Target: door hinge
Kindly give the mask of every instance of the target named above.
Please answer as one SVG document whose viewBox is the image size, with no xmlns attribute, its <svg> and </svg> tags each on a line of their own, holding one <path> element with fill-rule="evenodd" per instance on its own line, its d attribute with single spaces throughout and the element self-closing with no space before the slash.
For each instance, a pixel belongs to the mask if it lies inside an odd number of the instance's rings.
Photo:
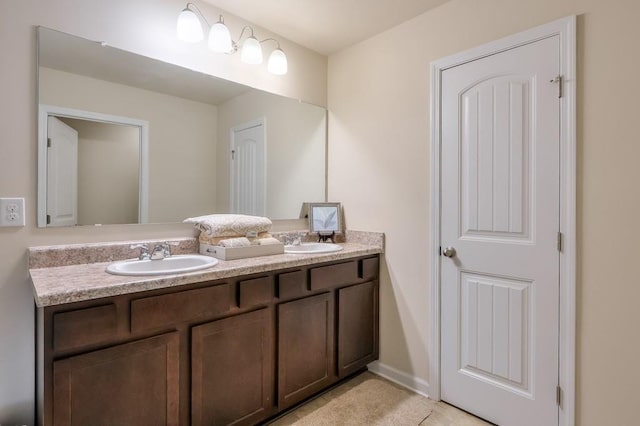
<svg viewBox="0 0 640 426">
<path fill-rule="evenodd" d="M 47 148 L 50 148 L 52 145 L 51 138 L 47 138 Z"/>
<path fill-rule="evenodd" d="M 563 234 L 560 232 L 558 232 L 557 235 L 557 249 L 560 253 L 562 251 L 563 241 Z"/>
<path fill-rule="evenodd" d="M 558 98 L 562 98 L 563 96 L 563 78 L 561 75 L 557 75 L 554 80 L 550 80 L 551 83 L 558 83 Z"/>
<path fill-rule="evenodd" d="M 47 214 L 46 217 L 46 223 L 47 225 L 51 224 L 51 216 Z"/>
<path fill-rule="evenodd" d="M 231 153 L 231 159 L 234 160 L 235 158 L 235 150 L 232 150 Z"/>
<path fill-rule="evenodd" d="M 558 385 L 556 388 L 556 402 L 558 406 L 561 406 L 562 402 L 562 390 L 560 386 Z"/>
</svg>

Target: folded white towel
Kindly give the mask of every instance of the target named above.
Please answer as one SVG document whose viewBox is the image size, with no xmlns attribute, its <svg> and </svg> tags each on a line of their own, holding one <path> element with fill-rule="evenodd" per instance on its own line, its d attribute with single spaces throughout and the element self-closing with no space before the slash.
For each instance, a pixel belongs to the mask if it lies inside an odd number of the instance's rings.
<svg viewBox="0 0 640 426">
<path fill-rule="evenodd" d="M 251 242 L 245 237 L 240 237 L 236 238 L 231 238 L 222 240 L 218 242 L 218 245 L 222 247 L 230 248 L 241 247 L 247 247 L 251 245 Z"/>
<path fill-rule="evenodd" d="M 283 244 L 279 240 L 273 237 L 270 237 L 266 238 L 261 238 L 257 240 L 259 245 L 264 245 Z"/>
<path fill-rule="evenodd" d="M 226 237 L 242 235 L 247 235 L 248 232 L 257 232 L 255 233 L 267 232 L 271 229 L 272 223 L 268 218 L 255 216 L 232 214 L 214 214 L 184 219 L 183 223 L 192 223 L 198 229 L 210 237 Z"/>
</svg>

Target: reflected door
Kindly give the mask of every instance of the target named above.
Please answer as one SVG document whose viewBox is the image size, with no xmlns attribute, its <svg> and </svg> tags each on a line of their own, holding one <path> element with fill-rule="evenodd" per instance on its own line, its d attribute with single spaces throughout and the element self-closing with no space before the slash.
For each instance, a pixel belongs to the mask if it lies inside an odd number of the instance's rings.
<svg viewBox="0 0 640 426">
<path fill-rule="evenodd" d="M 78 149 L 78 132 L 55 117 L 49 115 L 47 123 L 48 139 L 47 146 L 47 226 L 73 226 L 77 225 L 78 209 L 77 203 Z"/>
<path fill-rule="evenodd" d="M 558 85 L 550 82 L 559 74 L 559 37 L 555 36 L 447 69 L 442 74 L 442 225 L 441 290 L 442 297 L 441 384 L 442 399 L 497 424 L 526 426 L 559 424 L 555 390 L 558 383 L 559 257 L 557 238 L 559 227 L 559 136 L 560 122 Z"/>
<path fill-rule="evenodd" d="M 258 121 L 247 125 L 235 127 L 232 131 L 231 151 L 232 155 L 231 168 L 231 213 L 265 216 L 265 190 L 266 186 L 265 169 L 265 145 L 264 122 Z"/>
</svg>

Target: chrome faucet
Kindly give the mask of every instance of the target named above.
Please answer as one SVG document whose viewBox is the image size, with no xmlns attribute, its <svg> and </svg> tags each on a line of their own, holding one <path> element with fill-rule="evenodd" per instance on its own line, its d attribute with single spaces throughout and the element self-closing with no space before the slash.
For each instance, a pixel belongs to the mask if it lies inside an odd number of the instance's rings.
<svg viewBox="0 0 640 426">
<path fill-rule="evenodd" d="M 306 235 L 307 234 L 303 232 L 301 233 L 295 233 L 287 234 L 283 235 L 283 241 L 285 245 L 292 246 L 297 246 L 302 244 Z"/>
<path fill-rule="evenodd" d="M 162 243 L 155 246 L 150 256 L 150 260 L 160 260 L 172 256 L 171 250 L 171 246 L 176 246 L 180 244 L 177 242 L 170 242 L 166 241 Z"/>
<path fill-rule="evenodd" d="M 130 245 L 130 249 L 140 249 L 140 253 L 138 257 L 139 260 L 147 260 L 151 259 L 151 254 L 150 256 L 148 245 L 143 243 L 144 244 L 134 244 Z"/>
</svg>

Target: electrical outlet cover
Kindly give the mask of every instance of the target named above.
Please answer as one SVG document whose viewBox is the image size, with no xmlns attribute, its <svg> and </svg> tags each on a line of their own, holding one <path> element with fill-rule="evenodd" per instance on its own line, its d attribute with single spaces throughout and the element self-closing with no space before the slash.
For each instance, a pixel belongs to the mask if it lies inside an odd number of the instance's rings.
<svg viewBox="0 0 640 426">
<path fill-rule="evenodd" d="M 21 227 L 25 226 L 25 202 L 24 198 L 0 198 L 0 227 Z"/>
</svg>

